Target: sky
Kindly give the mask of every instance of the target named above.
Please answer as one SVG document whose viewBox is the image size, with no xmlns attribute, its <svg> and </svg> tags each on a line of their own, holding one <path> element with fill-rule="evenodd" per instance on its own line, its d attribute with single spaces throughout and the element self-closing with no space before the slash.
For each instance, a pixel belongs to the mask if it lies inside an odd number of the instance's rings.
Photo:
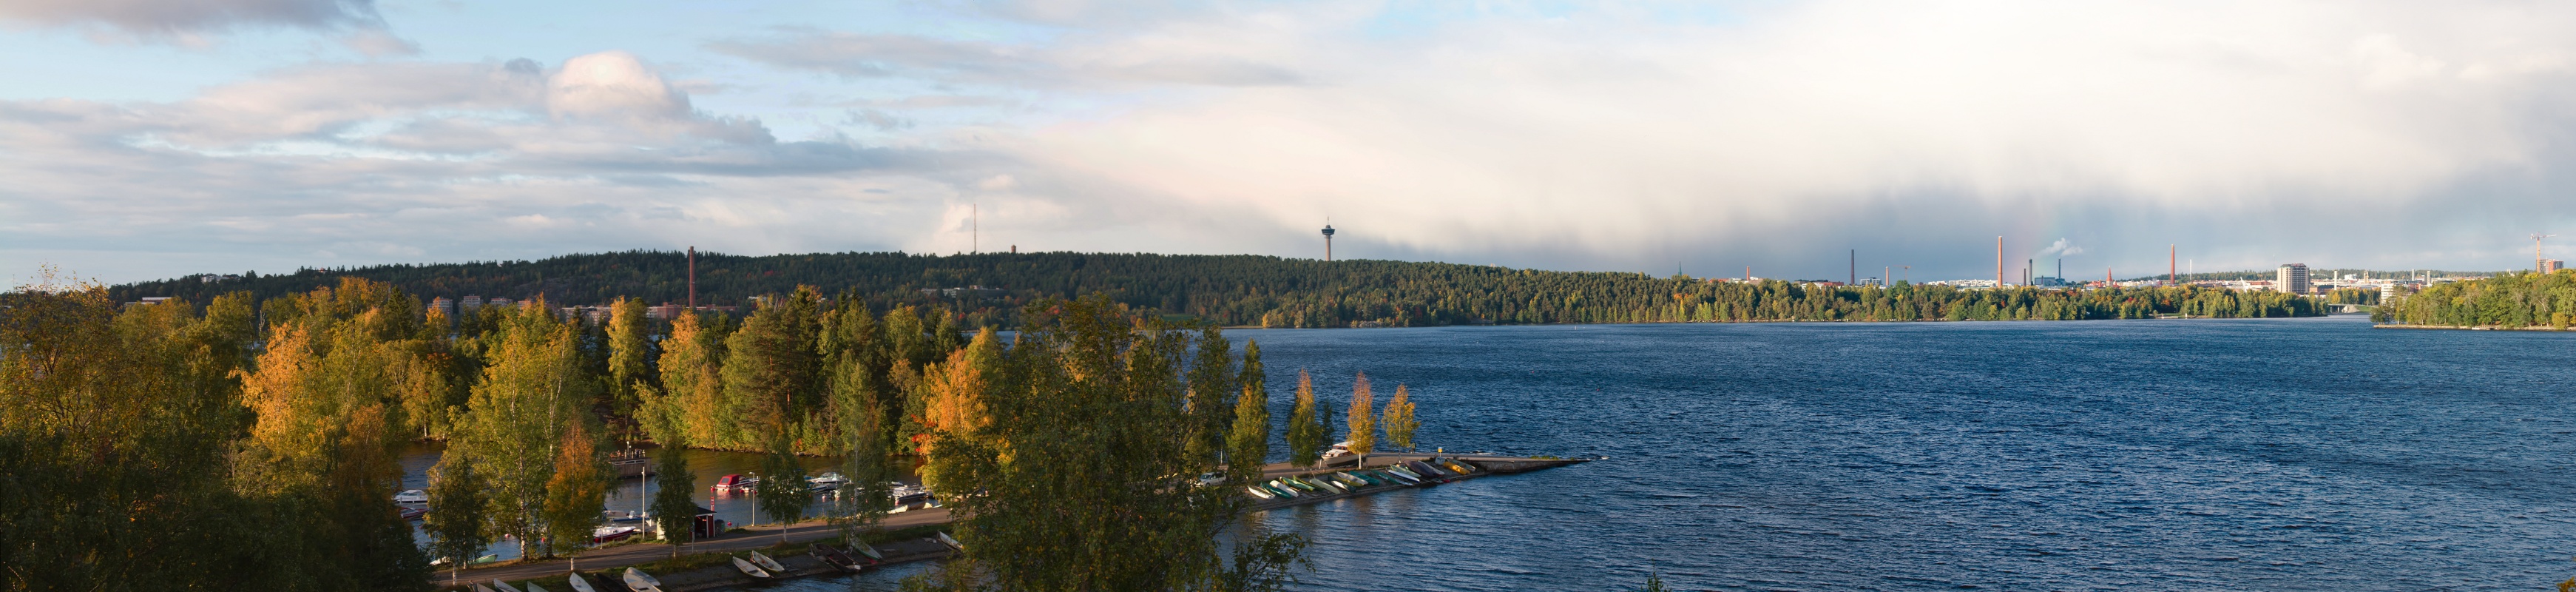
<svg viewBox="0 0 2576 592">
<path fill-rule="evenodd" d="M 2520 269 L 2532 266 L 2532 234 L 2562 232 L 2548 256 L 2576 260 L 2576 134 L 2576 4 L 2537 2 L 1898 0 L 1646 2 L 1115 2 L 1090 0 L 826 2 L 340 0 L 0 0 L 0 273 L 21 284 L 46 266 L 111 284 L 186 275 L 396 263 L 534 259 L 569 253 L 694 247 L 727 253 L 1045 251 L 1322 255 L 1321 226 L 1336 226 L 1335 256 L 1582 270 L 1828 279 L 1887 270 L 1916 281 L 1994 276 L 1997 236 L 2016 280 L 2023 260 L 2076 278 L 2161 273 L 2170 249 L 2192 270 L 2268 269 L 2282 263 L 2381 269 Z"/>
</svg>

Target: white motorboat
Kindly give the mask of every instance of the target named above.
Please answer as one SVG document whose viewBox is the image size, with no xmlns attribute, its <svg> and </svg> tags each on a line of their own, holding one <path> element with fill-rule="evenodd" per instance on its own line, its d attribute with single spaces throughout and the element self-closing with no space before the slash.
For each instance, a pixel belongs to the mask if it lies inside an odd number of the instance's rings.
<svg viewBox="0 0 2576 592">
<path fill-rule="evenodd" d="M 740 557 L 732 557 L 731 560 L 733 565 L 740 571 L 745 574 L 758 579 L 770 579 L 772 575 L 760 567 Z"/>
<path fill-rule="evenodd" d="M 622 579 L 626 586 L 633 592 L 660 592 L 660 582 L 648 574 L 638 569 L 630 567 L 623 572 Z"/>
<path fill-rule="evenodd" d="M 789 570 L 785 567 L 773 559 L 756 551 L 751 551 L 749 554 L 751 561 L 761 567 L 771 572 L 783 575 Z"/>
<path fill-rule="evenodd" d="M 428 497 L 425 491 L 420 489 L 410 489 L 401 491 L 393 496 L 393 501 L 398 504 L 424 504 L 428 503 Z"/>
</svg>

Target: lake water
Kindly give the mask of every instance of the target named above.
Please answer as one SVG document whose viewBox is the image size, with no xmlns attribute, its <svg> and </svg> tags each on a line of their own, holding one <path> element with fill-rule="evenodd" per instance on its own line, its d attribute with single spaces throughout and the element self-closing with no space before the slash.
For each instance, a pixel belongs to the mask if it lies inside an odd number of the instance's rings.
<svg viewBox="0 0 2576 592">
<path fill-rule="evenodd" d="M 1976 323 L 1720 324 L 1231 331 L 1229 337 L 1261 341 L 1280 418 L 1299 367 L 1315 372 L 1319 390 L 1339 408 L 1354 372 L 1368 371 L 1382 403 L 1398 382 L 1412 387 L 1425 447 L 1506 453 L 1609 456 L 1600 462 L 1256 514 L 1255 521 L 1311 536 L 1313 571 L 1299 590 L 1423 590 L 1635 589 L 1652 570 L 1682 590 L 2539 590 L 2576 574 L 2576 407 L 2576 336 L 2543 333 L 2373 330 L 2358 316 L 2313 319 Z M 890 589 L 888 577 L 789 582 L 776 590 Z"/>
</svg>

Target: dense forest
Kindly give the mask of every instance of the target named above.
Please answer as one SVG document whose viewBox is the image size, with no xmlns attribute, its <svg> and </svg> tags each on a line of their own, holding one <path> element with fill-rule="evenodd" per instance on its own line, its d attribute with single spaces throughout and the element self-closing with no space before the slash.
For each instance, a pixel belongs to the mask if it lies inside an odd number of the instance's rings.
<svg viewBox="0 0 2576 592">
<path fill-rule="evenodd" d="M 845 253 L 750 257 L 700 253 L 698 292 L 701 305 L 739 305 L 761 295 L 785 294 L 807 284 L 883 311 L 907 306 L 953 310 L 962 326 L 1014 326 L 1020 305 L 1042 299 L 1100 295 L 1127 307 L 1228 325 L 1292 328 L 1438 325 L 1810 320 L 1987 320 L 2135 318 L 2159 315 L 2269 317 L 2317 315 L 2313 302 L 2283 295 L 2193 288 L 2139 288 L 2090 291 L 2030 289 L 1968 290 L 1937 286 L 1829 287 L 1778 281 L 1751 283 L 1627 273 L 1540 271 L 1476 265 L 1359 260 L 1330 262 L 1260 256 L 1044 253 L 929 256 L 894 253 Z M 117 286 L 111 292 L 120 300 L 163 295 L 201 302 L 216 294 L 243 290 L 263 298 L 333 285 L 342 277 L 366 278 L 421 296 L 543 298 L 559 305 L 602 304 L 623 296 L 651 304 L 684 301 L 687 294 L 687 259 L 682 253 L 633 251 L 524 261 L 302 270 L 290 275 L 204 276 Z"/>
<path fill-rule="evenodd" d="M 864 484 L 832 513 L 854 529 L 889 511 L 882 489 L 900 455 L 924 459 L 924 481 L 962 510 L 958 534 L 971 548 L 950 580 L 917 582 L 931 588 L 994 577 L 1015 589 L 1219 589 L 1277 589 L 1303 544 L 1294 535 L 1250 535 L 1228 555 L 1217 543 L 1247 501 L 1231 488 L 1170 488 L 1170 476 L 1258 471 L 1273 431 L 1257 344 L 1235 351 L 1213 325 L 1186 330 L 1106 298 L 1033 302 L 1007 345 L 990 326 L 967 339 L 956 314 L 907 306 L 875 313 L 846 291 L 837 299 L 800 286 L 737 316 L 685 313 L 667 322 L 648 321 L 642 301 L 619 300 L 601 321 L 558 314 L 542 297 L 453 320 L 391 284 L 344 276 L 333 285 L 259 300 L 246 292 L 123 306 L 102 287 L 41 283 L 0 294 L 0 434 L 0 563 L 9 590 L 428 590 L 432 556 L 460 566 L 496 540 L 514 540 L 530 558 L 587 548 L 612 478 L 604 453 L 638 442 L 766 452 L 756 497 L 771 520 L 794 520 L 813 502 L 794 454 L 834 454 Z M 389 496 L 401 481 L 400 447 L 418 439 L 448 442 L 429 479 L 428 550 L 417 547 Z M 660 454 L 664 531 L 685 541 L 695 485 L 682 454 Z M 1409 440 L 1411 406 L 1388 406 L 1392 442 Z M 1320 428 L 1331 415 L 1301 388 L 1297 416 Z M 1324 438 L 1291 438 L 1293 458 L 1313 458 Z"/>
<path fill-rule="evenodd" d="M 2551 274 L 2525 273 L 2505 274 L 2485 279 L 2433 284 L 2416 293 L 2399 297 L 2392 303 L 2385 303 L 2374 312 L 2373 320 L 2400 324 L 2467 327 L 2490 326 L 2515 328 L 2545 326 L 2564 329 L 2576 324 L 2576 270 L 2562 270 Z"/>
</svg>

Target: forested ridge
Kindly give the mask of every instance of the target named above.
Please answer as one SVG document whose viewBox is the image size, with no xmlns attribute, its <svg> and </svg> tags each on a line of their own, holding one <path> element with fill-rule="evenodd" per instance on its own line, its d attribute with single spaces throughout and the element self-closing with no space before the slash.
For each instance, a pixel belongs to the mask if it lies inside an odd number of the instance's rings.
<svg viewBox="0 0 2576 592">
<path fill-rule="evenodd" d="M 2414 325 L 2469 327 L 2491 326 L 2515 328 L 2545 326 L 2564 329 L 2576 324 L 2576 270 L 2562 270 L 2551 274 L 2527 273 L 2501 274 L 2491 278 L 2433 284 L 2413 294 L 2398 297 L 2394 302 L 2382 304 L 2373 314 L 2375 321 Z"/>
<path fill-rule="evenodd" d="M 2199 288 L 2137 288 L 2088 291 L 2039 289 L 1967 290 L 1939 286 L 1821 287 L 1778 281 L 1750 283 L 1617 272 L 1563 272 L 1458 264 L 1366 260 L 1326 261 L 1247 255 L 1084 254 L 1059 252 L 934 256 L 893 253 L 800 254 L 753 257 L 699 253 L 698 294 L 701 305 L 741 305 L 754 296 L 789 293 L 802 284 L 853 296 L 877 311 L 909 305 L 956 310 L 964 326 L 1013 325 L 1019 306 L 1040 299 L 1104 295 L 1119 304 L 1233 326 L 1344 327 L 1367 322 L 1387 326 L 1793 320 L 1989 320 L 2134 318 L 2157 315 L 2244 317 L 2309 316 L 2318 310 L 2304 298 Z M 622 296 L 653 304 L 686 300 L 687 256 L 674 252 L 633 251 L 556 257 L 545 260 L 299 270 L 289 275 L 188 278 L 114 286 L 117 299 L 168 296 L 203 302 L 217 294 L 244 290 L 262 299 L 333 285 L 343 276 L 382 281 L 418 296 L 544 298 L 559 305 L 601 304 Z M 982 285 L 990 292 L 922 292 Z"/>
</svg>

